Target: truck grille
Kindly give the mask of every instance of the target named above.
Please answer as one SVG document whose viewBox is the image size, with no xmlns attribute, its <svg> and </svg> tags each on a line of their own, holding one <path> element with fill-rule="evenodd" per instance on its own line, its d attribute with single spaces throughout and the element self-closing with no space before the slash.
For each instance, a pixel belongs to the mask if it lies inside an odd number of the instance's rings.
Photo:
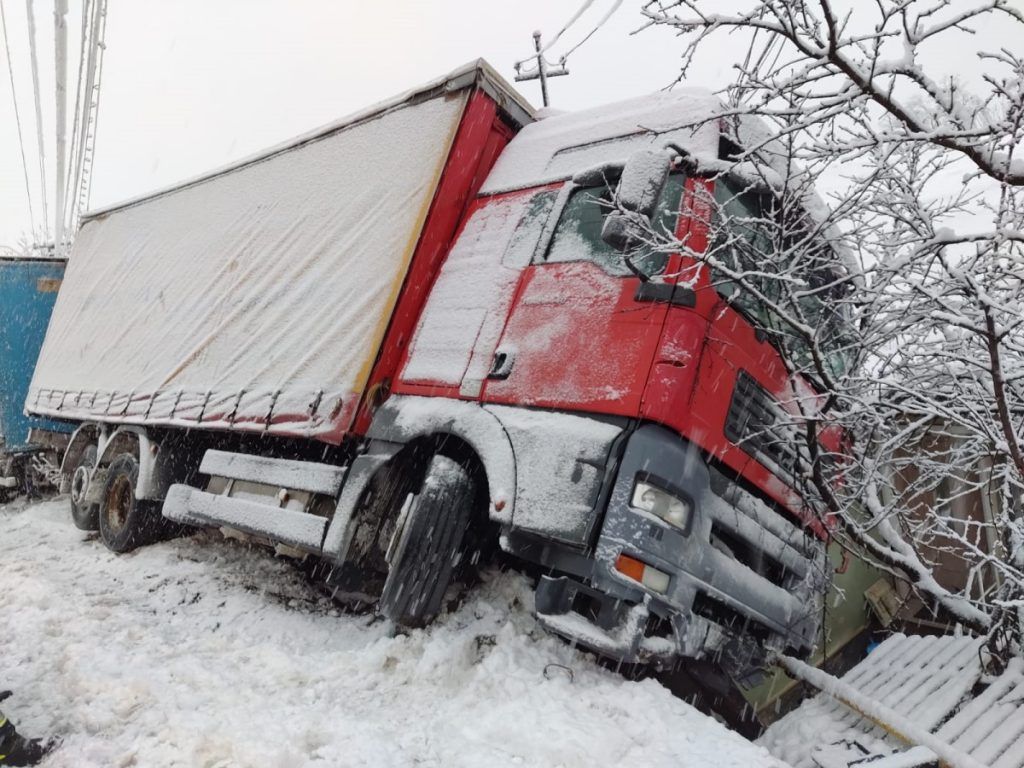
<svg viewBox="0 0 1024 768">
<path fill-rule="evenodd" d="M 796 428 L 771 395 L 764 389 L 745 371 L 740 370 L 725 423 L 725 437 L 758 459 L 770 469 L 792 485 L 797 469 L 797 439 Z"/>
</svg>

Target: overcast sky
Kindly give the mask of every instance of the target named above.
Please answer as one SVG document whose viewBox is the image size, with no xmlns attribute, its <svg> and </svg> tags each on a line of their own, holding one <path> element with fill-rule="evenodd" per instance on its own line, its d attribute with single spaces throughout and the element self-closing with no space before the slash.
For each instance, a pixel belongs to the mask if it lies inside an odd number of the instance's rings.
<svg viewBox="0 0 1024 768">
<path fill-rule="evenodd" d="M 100 118 L 91 203 L 93 209 L 157 188 L 244 156 L 434 78 L 481 56 L 511 81 L 514 61 L 532 51 L 532 30 L 554 34 L 580 5 L 580 0 L 396 0 L 370 3 L 353 0 L 109 0 Z M 575 109 L 658 90 L 676 79 L 681 45 L 668 30 L 654 29 L 630 36 L 640 25 L 639 0 L 627 0 L 611 21 L 569 59 L 570 76 L 550 82 L 554 107 Z M 0 83 L 0 245 L 13 245 L 29 231 L 29 219 L 7 72 Z M 0 0 L 4 4 L 32 183 L 37 184 L 32 97 L 25 5 L 21 0 Z M 53 0 L 35 0 L 48 159 L 53 174 Z M 723 37 L 690 74 L 690 83 L 718 88 L 730 81 L 732 63 L 744 50 Z M 596 0 L 592 9 L 551 53 L 556 59 L 592 27 L 613 0 Z M 74 56 L 82 0 L 70 0 L 69 32 Z M 945 51 L 939 63 L 953 72 L 964 66 L 960 51 Z M 541 99 L 536 81 L 517 86 L 534 104 Z"/>
<path fill-rule="evenodd" d="M 165 185 L 254 152 L 445 73 L 470 60 L 483 56 L 511 81 L 514 61 L 531 52 L 534 28 L 551 35 L 566 22 L 578 5 L 577 0 L 518 0 L 514 2 L 471 0 L 360 2 L 353 0 L 109 0 L 100 118 L 91 203 L 93 209 Z M 671 34 L 653 30 L 634 38 L 628 34 L 641 23 L 635 7 L 626 3 L 610 23 L 574 54 L 570 62 L 571 76 L 550 82 L 554 106 L 573 109 L 653 91 L 669 84 L 677 73 L 678 48 Z M 9 86 L 5 71 L 0 93 L 0 244 L 14 244 L 30 227 Z M 21 111 L 32 169 L 35 163 L 33 107 L 24 2 L 4 0 Z M 52 0 L 36 0 L 39 54 L 43 68 L 44 123 L 53 124 L 53 43 Z M 598 0 L 593 11 L 553 54 L 564 51 L 597 21 L 611 0 Z M 81 0 L 70 0 L 69 28 L 72 47 L 76 45 Z M 536 82 L 522 84 L 520 89 L 534 104 L 540 101 Z M 707 74 L 723 81 L 727 66 L 710 62 Z M 47 128 L 49 163 L 53 161 L 53 128 Z"/>
</svg>

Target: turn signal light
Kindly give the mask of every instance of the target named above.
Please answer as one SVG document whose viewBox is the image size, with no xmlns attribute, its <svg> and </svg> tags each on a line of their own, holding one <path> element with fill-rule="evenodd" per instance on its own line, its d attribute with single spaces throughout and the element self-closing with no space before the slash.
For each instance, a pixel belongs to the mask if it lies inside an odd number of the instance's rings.
<svg viewBox="0 0 1024 768">
<path fill-rule="evenodd" d="M 668 590 L 670 579 L 668 574 L 647 565 L 641 561 L 624 554 L 619 554 L 616 561 L 615 568 L 621 573 L 631 579 L 642 584 L 652 590 L 664 595 Z"/>
</svg>

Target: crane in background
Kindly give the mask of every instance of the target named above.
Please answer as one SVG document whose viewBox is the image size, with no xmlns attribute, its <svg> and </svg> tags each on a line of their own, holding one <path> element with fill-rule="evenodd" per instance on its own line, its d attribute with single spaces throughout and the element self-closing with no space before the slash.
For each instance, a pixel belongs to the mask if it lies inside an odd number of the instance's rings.
<svg viewBox="0 0 1024 768">
<path fill-rule="evenodd" d="M 79 56 L 75 68 L 69 67 L 68 40 L 69 0 L 53 0 L 54 33 L 54 94 L 55 102 L 53 187 L 48 184 L 47 144 L 42 105 L 43 98 L 38 55 L 35 0 L 26 0 L 26 23 L 34 105 L 35 147 L 29 146 L 19 107 L 18 90 L 11 48 L 11 33 L 3 7 L 0 3 L 0 22 L 11 89 L 33 242 L 29 245 L 32 252 L 64 258 L 69 250 L 81 216 L 89 203 L 100 102 L 108 0 L 81 0 Z M 38 207 L 30 178 L 38 173 Z M 74 82 L 74 103 L 70 100 L 69 85 Z M 34 150 L 36 161 L 34 168 L 29 160 Z"/>
</svg>

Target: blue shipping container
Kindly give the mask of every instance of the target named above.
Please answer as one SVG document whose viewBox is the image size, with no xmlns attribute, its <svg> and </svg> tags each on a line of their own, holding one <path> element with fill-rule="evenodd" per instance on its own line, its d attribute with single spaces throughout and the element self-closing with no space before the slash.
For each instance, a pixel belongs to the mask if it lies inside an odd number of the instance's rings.
<svg viewBox="0 0 1024 768">
<path fill-rule="evenodd" d="M 25 448 L 30 428 L 39 428 L 68 433 L 74 428 L 69 425 L 24 415 L 24 402 L 67 262 L 59 260 L 0 258 L 0 450 L 14 451 Z"/>
</svg>

